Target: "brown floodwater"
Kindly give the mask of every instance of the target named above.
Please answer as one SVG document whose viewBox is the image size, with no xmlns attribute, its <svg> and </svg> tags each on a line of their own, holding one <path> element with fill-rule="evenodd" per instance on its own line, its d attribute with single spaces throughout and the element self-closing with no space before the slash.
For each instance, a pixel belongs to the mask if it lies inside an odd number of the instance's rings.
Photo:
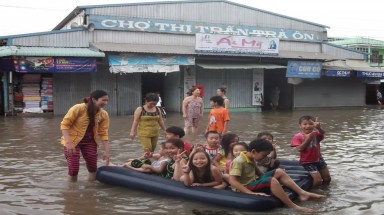
<svg viewBox="0 0 384 215">
<path fill-rule="evenodd" d="M 61 145 L 57 142 L 61 135 L 59 127 L 62 117 L 23 117 L 0 118 L 0 215 L 17 214 L 147 214 L 270 214 L 272 212 L 252 212 L 220 207 L 192 201 L 147 193 L 140 191 L 106 185 L 96 182 L 86 182 L 87 173 L 83 160 L 80 167 L 79 182 L 70 184 L 66 180 L 67 168 Z M 324 201 L 306 202 L 297 202 L 303 206 L 315 208 L 322 214 L 383 214 L 384 202 L 384 145 L 383 140 L 384 122 L 384 109 L 374 107 L 345 109 L 300 110 L 291 112 L 240 113 L 232 113 L 229 130 L 239 135 L 242 141 L 251 141 L 259 131 L 271 131 L 278 142 L 278 158 L 298 159 L 298 153 L 288 145 L 294 134 L 298 132 L 298 118 L 302 115 L 313 115 L 318 117 L 327 133 L 322 145 L 322 152 L 331 172 L 332 182 L 328 188 L 321 188 L 313 191 L 328 196 Z M 122 163 L 127 159 L 141 156 L 142 149 L 137 140 L 132 144 L 129 139 L 129 132 L 132 121 L 132 115 L 122 117 L 111 117 L 110 140 L 111 162 Z M 182 126 L 183 122 L 180 114 L 170 114 L 166 120 L 167 126 L 175 125 Z M 273 214 L 296 214 L 291 209 L 280 208 L 273 210 Z M 194 142 L 203 142 L 203 137 L 201 133 Z M 207 120 L 203 120 L 201 128 L 205 127 Z M 99 159 L 99 166 L 104 164 Z"/>
</svg>

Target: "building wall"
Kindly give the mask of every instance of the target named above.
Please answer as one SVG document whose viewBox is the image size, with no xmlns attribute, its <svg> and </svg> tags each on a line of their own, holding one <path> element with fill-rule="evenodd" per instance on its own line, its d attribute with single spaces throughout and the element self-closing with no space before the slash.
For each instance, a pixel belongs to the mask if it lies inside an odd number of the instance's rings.
<svg viewBox="0 0 384 215">
<path fill-rule="evenodd" d="M 182 77 L 181 72 L 171 72 L 173 73 L 168 73 L 165 78 L 164 89 L 164 96 L 161 98 L 164 100 L 163 103 L 167 112 L 180 112 L 181 110 L 181 104 L 184 97 L 183 92 L 182 94 L 183 89 L 183 85 L 181 79 Z"/>
<path fill-rule="evenodd" d="M 133 74 L 115 74 L 116 78 L 117 94 L 116 107 L 117 105 L 117 115 L 132 115 L 137 107 L 142 104 L 141 81 L 141 73 L 135 73 Z"/>
<path fill-rule="evenodd" d="M 90 95 L 91 92 L 95 90 L 103 90 L 107 92 L 109 96 L 109 101 L 106 109 L 110 115 L 131 115 L 137 107 L 141 105 L 141 81 L 140 74 L 114 74 L 110 73 L 107 65 L 98 65 L 98 69 L 96 73 L 53 73 L 54 93 L 54 115 L 65 115 L 70 107 L 76 104 L 81 103 L 83 98 Z"/>
<path fill-rule="evenodd" d="M 322 52 L 326 54 L 328 54 L 332 56 L 337 56 L 338 59 L 366 59 L 366 55 L 362 53 L 355 52 L 346 50 L 346 49 L 338 47 L 336 47 L 333 45 L 326 44 L 322 44 Z"/>
<path fill-rule="evenodd" d="M 322 77 L 321 79 L 311 80 L 307 79 L 303 82 L 298 85 L 294 85 L 294 108 L 313 107 L 337 107 L 360 106 L 365 106 L 365 83 L 363 83 L 363 79 L 351 78 L 346 78 Z"/>
<path fill-rule="evenodd" d="M 236 70 L 222 69 L 212 70 L 202 69 L 201 67 L 197 67 L 197 79 L 196 84 L 204 86 L 204 108 L 210 108 L 209 98 L 216 95 L 216 89 L 220 87 L 227 87 L 227 96 L 230 101 L 230 108 L 237 108 L 252 107 L 252 82 L 253 78 L 252 73 L 252 69 L 240 70 Z"/>
<path fill-rule="evenodd" d="M 65 115 L 70 107 L 74 105 L 82 102 L 82 98 L 89 96 L 91 89 L 91 84 L 89 80 L 91 79 L 91 73 L 53 73 L 53 84 L 54 106 L 54 115 Z"/>
</svg>

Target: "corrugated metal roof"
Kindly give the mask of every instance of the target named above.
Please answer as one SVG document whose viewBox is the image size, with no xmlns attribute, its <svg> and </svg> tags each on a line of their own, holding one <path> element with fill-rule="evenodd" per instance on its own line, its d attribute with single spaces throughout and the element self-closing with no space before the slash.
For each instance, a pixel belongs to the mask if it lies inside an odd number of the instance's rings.
<svg viewBox="0 0 384 215">
<path fill-rule="evenodd" d="M 245 5 L 233 2 L 226 0 L 186 0 L 184 1 L 170 1 L 148 2 L 132 3 L 114 4 L 94 5 L 80 6 L 76 7 L 71 13 L 67 15 L 67 17 L 58 24 L 53 30 L 57 30 L 60 29 L 72 19 L 78 15 L 82 10 L 88 10 L 94 8 L 120 7 L 135 6 L 155 5 L 168 4 L 172 4 L 199 3 L 221 2 L 240 7 L 246 8 L 252 10 L 257 11 L 284 18 L 305 23 L 316 26 L 325 28 L 329 28 L 329 26 L 324 25 L 292 17 L 260 9 Z"/>
<path fill-rule="evenodd" d="M 100 50 L 100 51 L 113 52 L 121 52 L 144 53 L 171 54 L 201 55 L 202 56 L 206 55 L 209 56 L 234 56 L 257 57 L 285 58 L 294 59 L 306 59 L 321 60 L 325 60 L 340 59 L 336 57 L 322 53 L 306 52 L 284 51 L 279 51 L 279 56 L 259 56 L 243 54 L 214 53 L 195 53 L 195 47 L 189 46 L 164 45 L 142 44 L 135 44 L 113 43 L 92 43 L 91 46 Z"/>
<path fill-rule="evenodd" d="M 67 48 L 45 47 L 33 47 L 11 46 L 3 46 L 1 47 L 0 48 L 0 57 L 11 56 L 55 56 L 78 57 L 105 57 L 105 54 L 102 52 L 96 51 L 86 48 Z"/>
<path fill-rule="evenodd" d="M 384 41 L 374 39 L 366 38 L 348 38 L 343 40 L 333 41 L 329 42 L 329 43 L 337 45 L 351 45 L 362 44 L 367 45 L 384 47 Z"/>
<path fill-rule="evenodd" d="M 373 72 L 384 72 L 384 70 L 374 67 L 370 67 L 367 63 L 367 62 L 360 60 L 335 60 L 337 61 L 324 62 L 323 65 L 323 69 L 328 70 L 352 70 L 356 71 Z"/>
<path fill-rule="evenodd" d="M 142 44 L 135 44 L 115 43 L 92 43 L 91 46 L 96 48 L 102 51 L 113 52 L 123 52 L 144 53 L 149 53 L 170 54 L 195 54 L 195 47 L 186 46 L 168 45 L 164 45 Z"/>
</svg>

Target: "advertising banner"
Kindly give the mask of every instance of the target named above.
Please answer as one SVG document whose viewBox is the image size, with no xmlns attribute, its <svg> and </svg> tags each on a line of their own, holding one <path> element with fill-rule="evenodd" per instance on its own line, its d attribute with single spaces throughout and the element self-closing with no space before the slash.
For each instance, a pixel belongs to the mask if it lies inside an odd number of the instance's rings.
<svg viewBox="0 0 384 215">
<path fill-rule="evenodd" d="M 263 104 L 263 98 L 264 80 L 264 71 L 260 69 L 253 71 L 253 78 L 252 101 L 252 105 L 257 106 L 262 106 Z"/>
<path fill-rule="evenodd" d="M 66 72 L 96 72 L 96 58 L 86 58 L 64 57 L 26 57 L 20 56 L 22 57 L 14 57 L 13 61 L 15 70 L 16 72 L 25 73 L 54 73 L 61 72 L 59 73 Z"/>
<path fill-rule="evenodd" d="M 384 78 L 384 72 L 371 72 L 357 71 L 357 77 L 360 78 Z"/>
<path fill-rule="evenodd" d="M 217 34 L 202 34 L 198 33 L 200 34 L 196 34 L 196 38 L 195 51 L 202 53 L 223 53 L 240 54 L 263 55 L 272 55 L 270 56 L 278 55 L 279 43 L 279 38 L 252 37 L 246 36 L 221 35 Z"/>
<path fill-rule="evenodd" d="M 195 59 L 193 56 L 171 55 L 160 55 L 140 54 L 121 54 L 117 55 L 108 55 L 109 65 L 112 66 L 135 65 L 194 65 L 195 63 Z"/>
<path fill-rule="evenodd" d="M 331 77 L 350 77 L 351 75 L 351 71 L 349 70 L 326 70 L 325 73 L 326 76 Z"/>
<path fill-rule="evenodd" d="M 286 77 L 291 78 L 320 78 L 321 74 L 322 67 L 322 63 L 321 62 L 311 61 L 293 61 L 289 60 L 287 68 Z"/>
</svg>

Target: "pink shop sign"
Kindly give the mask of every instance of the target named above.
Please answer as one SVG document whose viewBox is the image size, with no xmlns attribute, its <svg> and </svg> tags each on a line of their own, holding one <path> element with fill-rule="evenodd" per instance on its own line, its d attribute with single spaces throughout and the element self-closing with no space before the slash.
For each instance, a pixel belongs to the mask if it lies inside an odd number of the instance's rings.
<svg viewBox="0 0 384 215">
<path fill-rule="evenodd" d="M 263 37 L 240 36 L 230 35 L 211 34 L 207 34 L 197 33 L 196 38 L 195 51 L 199 53 L 223 53 L 240 54 L 263 55 L 278 55 L 279 43 L 279 38 Z"/>
</svg>

